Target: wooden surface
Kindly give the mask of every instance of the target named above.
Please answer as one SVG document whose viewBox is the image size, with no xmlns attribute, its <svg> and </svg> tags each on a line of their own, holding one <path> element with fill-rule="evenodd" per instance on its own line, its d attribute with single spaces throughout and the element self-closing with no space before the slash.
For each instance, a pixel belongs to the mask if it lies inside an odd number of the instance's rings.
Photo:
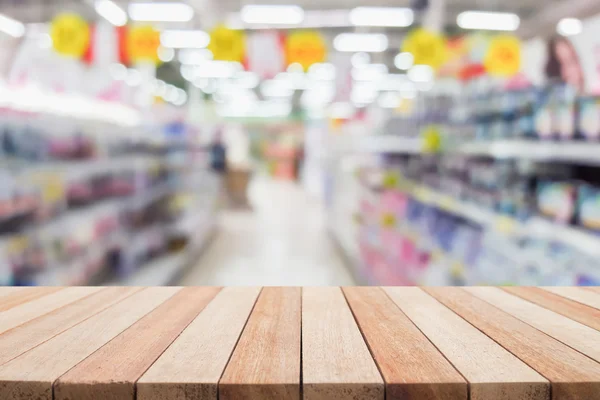
<svg viewBox="0 0 600 400">
<path fill-rule="evenodd" d="M 418 288 L 386 288 L 385 290 L 398 307 L 407 315 L 437 348 L 470 383 L 470 400 L 503 400 L 507 399 L 544 400 L 549 397 L 549 382 L 538 373 L 477 329 L 436 300 Z"/>
<path fill-rule="evenodd" d="M 259 297 L 219 384 L 219 400 L 252 400 L 267 399 L 300 400 L 300 376 L 301 304 L 301 288 L 264 288 Z"/>
<path fill-rule="evenodd" d="M 360 328 L 386 383 L 386 399 L 391 400 L 416 399 L 467 399 L 467 383 L 463 378 L 435 347 L 380 288 L 344 288 L 344 292 Z"/>
<path fill-rule="evenodd" d="M 350 400 L 354 399 L 373 400 L 384 400 L 385 395 L 383 381 L 363 339 L 342 292 L 339 288 L 304 288 L 302 298 L 302 355 L 303 389 L 304 400 Z"/>
<path fill-rule="evenodd" d="M 0 399 L 5 400 L 136 400 L 301 400 L 600 400 L 600 309 L 596 308 L 597 288 L 317 288 L 172 288 L 0 288 Z"/>
</svg>

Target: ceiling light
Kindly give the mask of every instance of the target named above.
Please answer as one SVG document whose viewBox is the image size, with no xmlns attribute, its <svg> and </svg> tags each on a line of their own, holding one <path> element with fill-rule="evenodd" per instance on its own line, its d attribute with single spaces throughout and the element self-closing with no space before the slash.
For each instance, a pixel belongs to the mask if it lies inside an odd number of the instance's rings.
<svg viewBox="0 0 600 400">
<path fill-rule="evenodd" d="M 255 73 L 251 71 L 242 71 L 237 73 L 235 77 L 237 86 L 246 89 L 251 89 L 255 88 L 259 85 L 260 81 L 259 76 Z"/>
<path fill-rule="evenodd" d="M 557 27 L 557 31 L 560 35 L 565 36 L 572 36 L 577 35 L 581 33 L 583 28 L 581 20 L 574 18 L 563 18 L 558 22 Z"/>
<path fill-rule="evenodd" d="M 241 10 L 241 18 L 244 23 L 251 24 L 267 24 L 290 25 L 296 25 L 301 23 L 304 18 L 304 11 L 300 6 L 294 5 L 246 5 Z"/>
<path fill-rule="evenodd" d="M 162 46 L 172 48 L 203 48 L 207 47 L 210 41 L 210 37 L 208 33 L 200 30 L 167 30 L 161 33 L 161 42 Z"/>
<path fill-rule="evenodd" d="M 410 8 L 390 7 L 358 7 L 350 10 L 349 18 L 352 25 L 359 26 L 377 26 L 400 27 L 410 26 L 414 20 L 414 16 L 413 12 Z"/>
<path fill-rule="evenodd" d="M 407 70 L 412 67 L 414 60 L 414 58 L 412 54 L 407 52 L 403 52 L 395 56 L 394 60 L 394 64 L 398 69 L 403 70 Z"/>
<path fill-rule="evenodd" d="M 347 119 L 351 118 L 354 114 L 354 107 L 350 103 L 346 102 L 340 102 L 332 104 L 329 108 L 329 117 L 336 119 Z"/>
<path fill-rule="evenodd" d="M 358 68 L 354 68 L 351 72 L 352 80 L 359 81 L 376 81 L 382 78 L 388 74 L 388 67 L 384 64 L 369 64 Z"/>
<path fill-rule="evenodd" d="M 356 33 L 343 33 L 336 36 L 334 40 L 334 47 L 337 51 L 346 52 L 384 52 L 388 47 L 388 39 L 386 35 L 382 34 Z"/>
<path fill-rule="evenodd" d="M 116 26 L 125 26 L 128 20 L 127 13 L 119 6 L 110 0 L 95 0 L 94 6 L 97 13 L 105 19 L 112 24 Z"/>
<path fill-rule="evenodd" d="M 21 22 L 7 16 L 0 14 L 0 31 L 5 33 L 16 38 L 21 37 L 25 34 L 26 28 L 25 30 L 25 25 Z"/>
<path fill-rule="evenodd" d="M 433 81 L 434 75 L 434 71 L 430 66 L 426 65 L 415 65 L 408 71 L 407 75 L 410 80 L 416 83 L 424 83 Z"/>
<path fill-rule="evenodd" d="M 295 90 L 293 86 L 288 81 L 280 80 L 268 80 L 263 82 L 260 86 L 261 94 L 265 97 L 289 97 L 293 96 Z"/>
<path fill-rule="evenodd" d="M 359 52 L 351 56 L 351 65 L 354 67 L 359 67 L 370 63 L 371 61 L 371 56 L 367 53 L 363 52 Z"/>
<path fill-rule="evenodd" d="M 193 19 L 194 13 L 193 8 L 187 4 L 183 3 L 172 2 L 164 3 L 145 2 L 143 3 L 130 3 L 128 10 L 130 18 L 135 21 L 149 21 L 172 22 L 187 22 Z"/>
<path fill-rule="evenodd" d="M 378 104 L 383 108 L 397 108 L 400 104 L 400 98 L 397 93 L 389 92 L 388 92 L 381 94 L 378 100 Z"/>
<path fill-rule="evenodd" d="M 157 53 L 158 55 L 159 60 L 166 63 L 167 62 L 172 62 L 175 56 L 175 51 L 171 48 L 160 46 Z"/>
<path fill-rule="evenodd" d="M 311 79 L 323 81 L 328 81 L 335 80 L 336 76 L 336 68 L 333 64 L 329 63 L 316 63 L 309 67 L 308 75 Z"/>
<path fill-rule="evenodd" d="M 169 102 L 173 102 L 177 99 L 179 95 L 178 88 L 173 85 L 169 84 L 168 84 L 166 88 L 166 92 L 164 96 L 164 99 Z"/>
<path fill-rule="evenodd" d="M 218 61 L 214 61 L 210 60 L 202 63 L 196 67 L 195 74 L 194 78 L 230 78 L 235 75 L 235 73 L 243 69 L 242 65 L 236 62 Z"/>
<path fill-rule="evenodd" d="M 488 12 L 472 11 L 466 11 L 461 13 L 457 17 L 457 22 L 458 26 L 464 29 L 490 30 L 507 31 L 513 31 L 517 30 L 520 24 L 520 20 L 519 16 L 513 13 Z"/>
<path fill-rule="evenodd" d="M 126 82 L 127 85 L 133 87 L 141 85 L 143 79 L 141 74 L 138 70 L 134 69 L 130 69 L 127 73 Z"/>
<path fill-rule="evenodd" d="M 182 64 L 195 65 L 200 64 L 205 61 L 213 59 L 213 55 L 211 51 L 207 49 L 181 49 L 178 55 L 178 59 Z"/>
<path fill-rule="evenodd" d="M 109 66 L 109 72 L 112 78 L 116 80 L 125 80 L 127 76 L 127 68 L 124 64 L 116 63 Z"/>
<path fill-rule="evenodd" d="M 191 81 L 195 79 L 196 69 L 197 68 L 191 65 L 181 65 L 180 69 L 180 73 L 183 78 L 188 81 Z"/>
</svg>

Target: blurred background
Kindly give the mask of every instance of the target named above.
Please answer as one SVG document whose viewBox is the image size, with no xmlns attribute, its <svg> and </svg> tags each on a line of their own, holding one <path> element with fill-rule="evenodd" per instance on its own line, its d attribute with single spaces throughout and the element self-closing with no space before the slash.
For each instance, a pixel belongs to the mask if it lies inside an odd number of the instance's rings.
<svg viewBox="0 0 600 400">
<path fill-rule="evenodd" d="M 168 1 L 78 0 L 0 0 L 0 285 L 599 285 L 600 277 L 600 2 L 591 0 L 488 0 L 262 1 L 206 0 Z"/>
</svg>

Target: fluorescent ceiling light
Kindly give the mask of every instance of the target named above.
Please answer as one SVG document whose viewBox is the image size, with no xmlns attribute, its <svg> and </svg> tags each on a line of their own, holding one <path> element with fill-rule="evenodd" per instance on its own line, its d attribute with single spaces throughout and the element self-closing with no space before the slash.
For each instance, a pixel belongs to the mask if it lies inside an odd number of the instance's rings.
<svg viewBox="0 0 600 400">
<path fill-rule="evenodd" d="M 243 68 L 240 64 L 235 62 L 219 61 L 214 61 L 210 60 L 204 62 L 196 67 L 195 72 L 194 79 L 203 78 L 230 78 L 234 76 L 236 72 L 240 72 Z"/>
<path fill-rule="evenodd" d="M 351 75 L 353 80 L 358 81 L 376 81 L 382 78 L 388 74 L 388 67 L 384 64 L 369 64 L 361 67 L 355 68 L 351 71 Z"/>
<path fill-rule="evenodd" d="M 207 60 L 213 60 L 213 55 L 211 51 L 207 49 L 181 49 L 178 54 L 178 59 L 182 64 L 193 65 L 201 64 L 203 62 Z"/>
<path fill-rule="evenodd" d="M 123 26 L 127 23 L 128 19 L 126 12 L 120 7 L 111 0 L 96 0 L 94 4 L 96 12 L 105 19 L 112 24 L 116 26 Z"/>
<path fill-rule="evenodd" d="M 388 39 L 386 35 L 382 34 L 356 33 L 343 33 L 336 36 L 334 40 L 334 47 L 337 51 L 346 52 L 384 52 L 388 47 Z"/>
<path fill-rule="evenodd" d="M 174 48 L 203 48 L 207 47 L 210 41 L 210 37 L 208 33 L 200 30 L 166 30 L 161 33 L 161 44 L 163 47 Z"/>
<path fill-rule="evenodd" d="M 390 7 L 358 7 L 351 10 L 349 15 L 349 19 L 352 25 L 359 26 L 376 26 L 399 27 L 403 27 L 410 26 L 414 20 L 414 16 L 413 12 L 410 8 Z"/>
<path fill-rule="evenodd" d="M 430 66 L 426 65 L 415 65 L 408 71 L 407 75 L 410 80 L 416 83 L 424 83 L 433 81 L 434 75 L 434 71 Z"/>
<path fill-rule="evenodd" d="M 26 28 L 25 30 L 25 25 L 21 22 L 7 16 L 0 14 L 0 31 L 5 33 L 16 38 L 21 37 L 25 34 Z"/>
<path fill-rule="evenodd" d="M 414 58 L 412 54 L 407 52 L 402 52 L 404 53 L 399 53 L 394 59 L 394 64 L 398 69 L 403 70 L 407 70 L 412 67 L 414 60 Z"/>
<path fill-rule="evenodd" d="M 576 18 L 563 18 L 558 22 L 557 27 L 557 31 L 560 35 L 565 36 L 572 36 L 580 34 L 583 30 L 582 21 Z"/>
<path fill-rule="evenodd" d="M 520 19 L 518 15 L 511 13 L 488 12 L 472 11 L 466 11 L 461 13 L 457 17 L 457 22 L 458 26 L 464 29 L 489 30 L 508 31 L 513 31 L 517 30 L 520 24 Z"/>
<path fill-rule="evenodd" d="M 301 23 L 304 18 L 304 11 L 300 6 L 294 5 L 245 5 L 241 11 L 241 19 L 244 23 L 251 24 L 267 24 L 290 25 L 296 25 Z"/>
<path fill-rule="evenodd" d="M 194 11 L 192 7 L 184 3 L 168 2 L 170 3 L 160 3 L 149 2 L 145 3 L 130 3 L 128 10 L 130 18 L 135 21 L 149 21 L 172 22 L 186 22 L 192 20 L 194 15 Z"/>
<path fill-rule="evenodd" d="M 359 52 L 351 56 L 351 65 L 354 67 L 359 67 L 370 63 L 371 61 L 371 56 L 367 53 L 363 52 Z"/>
<path fill-rule="evenodd" d="M 175 55 L 175 51 L 171 48 L 167 48 L 161 45 L 158 49 L 158 57 L 160 61 L 165 62 L 170 62 L 174 60 Z"/>
</svg>

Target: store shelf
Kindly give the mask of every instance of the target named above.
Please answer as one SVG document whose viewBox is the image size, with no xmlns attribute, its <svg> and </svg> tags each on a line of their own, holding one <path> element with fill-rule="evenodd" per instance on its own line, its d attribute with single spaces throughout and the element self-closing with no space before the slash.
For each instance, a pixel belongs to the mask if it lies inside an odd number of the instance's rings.
<svg viewBox="0 0 600 400">
<path fill-rule="evenodd" d="M 406 186 L 405 190 L 416 199 L 481 225 L 486 226 L 506 234 L 535 237 L 568 245 L 594 257 L 600 257 L 600 236 L 580 229 L 548 221 L 538 217 L 534 217 L 526 221 L 522 222 L 510 217 L 499 214 L 453 198 L 449 196 L 411 182 Z"/>
<path fill-rule="evenodd" d="M 333 142 L 334 152 L 341 153 L 361 152 L 372 153 L 398 153 L 417 154 L 421 153 L 423 149 L 421 138 L 408 138 L 392 135 L 356 135 L 354 136 L 348 136 L 337 138 Z"/>
<path fill-rule="evenodd" d="M 600 143 L 578 142 L 551 142 L 519 140 L 501 140 L 490 142 L 475 142 L 467 143 L 457 146 L 452 152 L 468 155 L 479 156 L 487 156 L 497 158 L 513 158 L 530 160 L 535 161 L 551 161 L 574 162 L 588 164 L 595 164 L 600 165 Z"/>
<path fill-rule="evenodd" d="M 196 233 L 190 237 L 190 244 L 182 251 L 178 253 L 168 255 L 152 261 L 136 270 L 132 275 L 124 280 L 118 280 L 111 282 L 110 286 L 164 286 L 173 284 L 181 273 L 196 260 L 208 243 L 216 228 L 215 219 L 208 216 L 196 228 Z"/>
</svg>

